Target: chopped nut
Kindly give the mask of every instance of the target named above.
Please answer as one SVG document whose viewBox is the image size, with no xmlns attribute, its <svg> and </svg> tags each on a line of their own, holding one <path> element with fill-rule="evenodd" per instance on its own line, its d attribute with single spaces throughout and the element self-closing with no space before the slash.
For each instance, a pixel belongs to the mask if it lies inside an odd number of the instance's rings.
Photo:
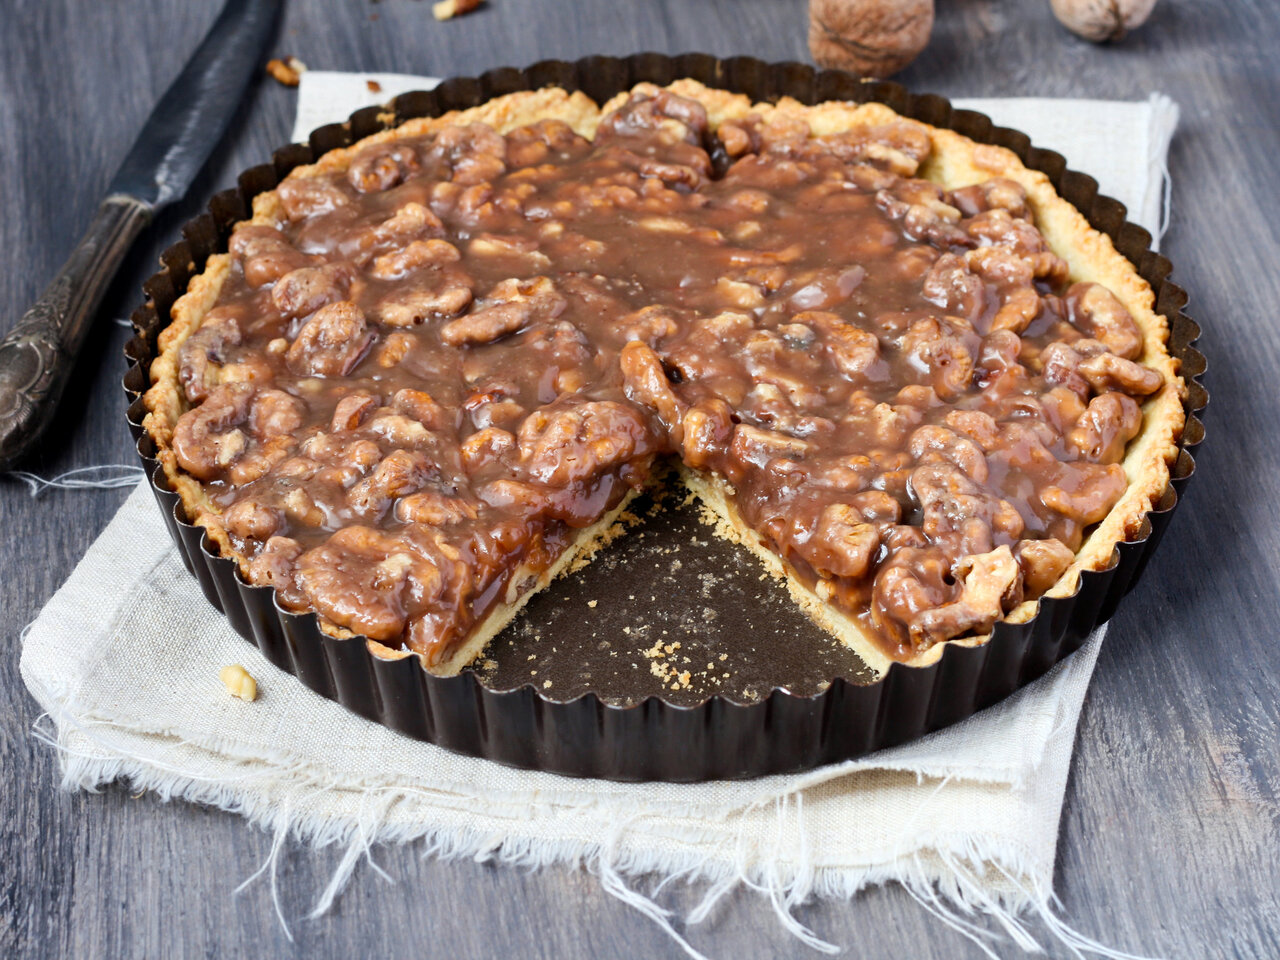
<svg viewBox="0 0 1280 960">
<path fill-rule="evenodd" d="M 257 685 L 255 680 L 241 664 L 231 664 L 220 669 L 219 676 L 229 694 L 245 701 L 254 701 L 257 696 Z"/>
<path fill-rule="evenodd" d="M 298 86 L 300 82 L 300 77 L 307 69 L 306 65 L 295 57 L 290 56 L 283 59 L 277 58 L 270 59 L 266 65 L 266 72 L 277 81 L 285 86 L 294 87 Z"/>
<path fill-rule="evenodd" d="M 220 466 L 226 466 L 230 464 L 246 450 L 248 440 L 242 430 L 237 429 L 223 435 L 218 439 L 216 463 Z"/>
<path fill-rule="evenodd" d="M 382 86 L 378 81 L 371 79 L 366 81 L 367 88 L 370 92 L 377 93 L 382 92 Z"/>
<path fill-rule="evenodd" d="M 441 2 L 435 3 L 432 8 L 433 16 L 438 20 L 443 21 L 469 12 L 480 6 L 483 0 L 441 0 Z"/>
<path fill-rule="evenodd" d="M 402 578 L 412 565 L 412 558 L 404 553 L 396 553 L 390 555 L 378 564 L 378 575 L 388 581 L 394 581 Z"/>
</svg>

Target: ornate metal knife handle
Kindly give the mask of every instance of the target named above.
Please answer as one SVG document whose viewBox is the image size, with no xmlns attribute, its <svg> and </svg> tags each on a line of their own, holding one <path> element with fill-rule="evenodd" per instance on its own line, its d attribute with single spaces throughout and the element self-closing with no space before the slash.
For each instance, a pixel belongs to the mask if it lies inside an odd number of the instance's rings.
<svg viewBox="0 0 1280 960">
<path fill-rule="evenodd" d="M 114 195 L 104 200 L 87 231 L 48 288 L 0 343 L 0 469 L 6 469 L 31 449 L 48 424 L 66 386 L 76 358 L 107 287 L 129 247 L 150 219 L 152 206 L 131 196 Z"/>
</svg>

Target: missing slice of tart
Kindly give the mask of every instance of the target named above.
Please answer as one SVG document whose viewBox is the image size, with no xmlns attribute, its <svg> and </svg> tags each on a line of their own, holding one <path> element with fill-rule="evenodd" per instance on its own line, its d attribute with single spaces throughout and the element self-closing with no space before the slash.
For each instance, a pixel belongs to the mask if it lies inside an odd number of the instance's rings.
<svg viewBox="0 0 1280 960">
<path fill-rule="evenodd" d="M 1080 570 L 1101 567 L 1164 489 L 1182 422 L 1181 385 L 1149 287 L 1104 236 L 1011 153 L 897 116 L 881 104 L 751 104 L 746 98 L 681 80 L 664 90 L 645 84 L 603 106 L 557 89 L 507 95 L 472 110 L 408 123 L 322 157 L 256 199 L 253 214 L 177 303 L 153 368 L 146 426 L 187 509 L 250 581 L 275 586 L 282 607 L 315 611 L 329 633 L 366 637 L 379 656 L 419 655 L 432 673 L 460 671 L 538 589 L 598 545 L 627 501 L 667 459 L 721 522 L 720 530 L 755 551 L 816 621 L 881 671 L 891 662 L 929 663 L 946 643 L 982 643 L 997 620 L 1030 618 L 1041 595 L 1071 592 Z"/>
</svg>

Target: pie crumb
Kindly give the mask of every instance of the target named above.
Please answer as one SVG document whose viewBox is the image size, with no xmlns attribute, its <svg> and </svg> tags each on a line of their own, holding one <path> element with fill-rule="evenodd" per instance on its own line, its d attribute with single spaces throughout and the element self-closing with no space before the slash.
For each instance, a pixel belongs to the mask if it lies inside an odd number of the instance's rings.
<svg viewBox="0 0 1280 960">
<path fill-rule="evenodd" d="M 285 86 L 294 87 L 298 86 L 300 82 L 300 77 L 307 69 L 306 65 L 296 57 L 289 56 L 284 58 L 274 58 L 268 61 L 265 68 L 267 73 L 278 82 Z"/>
<path fill-rule="evenodd" d="M 443 21 L 469 12 L 479 7 L 484 0 L 442 0 L 440 2 L 433 4 L 432 10 L 433 16 L 438 20 Z"/>
<path fill-rule="evenodd" d="M 257 696 L 257 685 L 255 680 L 241 664 L 232 664 L 223 667 L 219 672 L 219 677 L 230 695 L 246 701 L 254 701 Z"/>
</svg>

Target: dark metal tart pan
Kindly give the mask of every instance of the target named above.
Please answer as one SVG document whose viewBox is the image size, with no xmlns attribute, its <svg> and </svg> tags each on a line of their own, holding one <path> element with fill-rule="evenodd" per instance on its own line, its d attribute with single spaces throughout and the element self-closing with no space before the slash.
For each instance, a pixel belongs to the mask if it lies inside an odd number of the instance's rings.
<svg viewBox="0 0 1280 960">
<path fill-rule="evenodd" d="M 1203 438 L 1205 358 L 1194 346 L 1201 329 L 1181 311 L 1188 298 L 1169 278 L 1171 263 L 1152 249 L 1150 233 L 1127 221 L 1123 204 L 1098 194 L 1094 179 L 1067 169 L 1062 155 L 1033 147 L 1025 134 L 996 126 L 983 114 L 953 108 L 946 99 L 797 63 L 765 63 L 755 59 L 644 53 L 625 58 L 597 57 L 493 70 L 478 77 L 448 79 L 433 91 L 404 93 L 390 107 L 359 110 L 345 123 L 325 126 L 239 176 L 238 187 L 218 194 L 162 257 L 162 269 L 143 285 L 148 301 L 132 314 L 136 335 L 126 347 L 130 423 L 170 533 L 208 600 L 271 661 L 318 692 L 373 721 L 450 749 L 508 764 L 577 776 L 629 780 L 691 781 L 755 776 L 811 768 L 907 741 L 967 717 L 1030 683 L 1079 646 L 1095 626 L 1107 620 L 1142 573 L 1195 469 L 1192 453 Z M 512 648 L 511 662 L 550 646 L 561 653 L 539 676 L 524 667 L 441 678 L 427 674 L 413 657 L 392 661 L 372 657 L 362 639 L 337 640 L 319 631 L 315 615 L 282 611 L 271 588 L 250 585 L 187 515 L 156 462 L 154 444 L 141 427 L 147 373 L 171 307 L 211 254 L 225 250 L 231 226 L 249 215 L 252 201 L 299 165 L 404 120 L 473 106 L 500 94 L 552 85 L 581 90 L 600 103 L 643 80 L 664 84 L 682 76 L 767 101 L 787 94 L 804 103 L 838 100 L 885 102 L 900 114 L 1013 150 L 1027 166 L 1047 173 L 1058 192 L 1112 240 L 1156 291 L 1156 307 L 1171 323 L 1170 347 L 1186 382 L 1186 423 L 1169 485 L 1132 540 L 1117 545 L 1108 569 L 1084 573 L 1075 596 L 1042 600 L 1037 617 L 1024 624 L 998 623 L 989 643 L 975 647 L 947 646 L 937 663 L 919 669 L 896 664 L 874 683 L 831 656 L 831 639 L 771 594 L 777 586 L 751 575 L 732 578 L 738 593 L 720 607 L 723 621 L 714 641 L 755 670 L 751 684 L 730 682 L 691 698 L 648 680 L 646 664 L 613 674 L 614 689 L 594 686 L 609 658 L 583 607 L 612 611 L 610 624 L 673 625 L 703 600 L 692 587 L 641 587 L 634 572 L 591 577 L 593 566 L 551 586 L 522 617 L 556 631 L 533 646 Z M 732 550 L 695 534 L 691 562 L 704 550 Z M 627 684 L 662 694 L 625 696 Z"/>
</svg>

